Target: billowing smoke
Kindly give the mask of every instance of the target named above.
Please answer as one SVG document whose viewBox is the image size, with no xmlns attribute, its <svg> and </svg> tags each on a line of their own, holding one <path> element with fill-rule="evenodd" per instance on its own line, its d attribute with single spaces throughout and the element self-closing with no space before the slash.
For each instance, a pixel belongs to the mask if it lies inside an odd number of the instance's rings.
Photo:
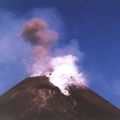
<svg viewBox="0 0 120 120">
<path fill-rule="evenodd" d="M 28 70 L 30 74 L 30 76 L 36 76 L 45 75 L 48 77 L 49 77 L 50 82 L 52 83 L 60 89 L 62 93 L 66 94 L 64 95 L 69 95 L 69 93 L 67 90 L 68 86 L 73 85 L 81 86 L 85 85 L 85 78 L 83 74 L 83 72 L 79 71 L 78 67 L 77 67 L 76 63 L 78 60 L 78 58 L 72 54 L 62 55 L 57 54 L 57 55 L 53 57 L 51 54 L 51 48 L 58 38 L 58 33 L 51 29 L 49 27 L 46 21 L 42 19 L 38 19 L 36 18 L 31 20 L 26 23 L 22 32 L 22 36 L 24 39 L 24 41 L 28 42 L 31 46 L 32 44 L 33 53 L 32 60 L 32 64 L 30 65 Z"/>
<path fill-rule="evenodd" d="M 47 22 L 42 19 L 36 19 L 38 18 L 34 19 L 33 19 L 27 22 L 22 33 L 22 36 L 26 42 L 28 42 L 32 45 L 33 49 L 33 54 L 32 58 L 33 58 L 32 62 L 33 62 L 29 69 L 30 69 L 29 71 L 31 75 L 31 76 L 46 75 L 50 74 L 51 70 L 52 72 L 52 67 L 50 63 L 51 59 L 50 52 L 51 45 L 57 40 L 57 36 L 58 36 L 56 32 L 48 28 Z"/>
<path fill-rule="evenodd" d="M 59 87 L 62 93 L 66 94 L 64 95 L 69 95 L 69 92 L 67 91 L 67 87 L 71 85 L 82 86 L 86 84 L 85 82 L 85 78 L 82 72 L 79 72 L 79 70 L 76 64 L 77 59 L 78 61 L 77 57 L 69 54 L 70 55 L 60 56 L 56 57 L 52 59 L 51 64 L 54 70 L 52 73 L 50 77 L 50 81 L 55 85 Z"/>
</svg>

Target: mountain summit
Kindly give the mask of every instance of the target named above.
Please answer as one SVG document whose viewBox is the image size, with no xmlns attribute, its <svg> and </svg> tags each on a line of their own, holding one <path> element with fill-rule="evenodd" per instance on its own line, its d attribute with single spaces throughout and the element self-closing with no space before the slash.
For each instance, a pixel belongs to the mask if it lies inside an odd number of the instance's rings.
<svg viewBox="0 0 120 120">
<path fill-rule="evenodd" d="M 49 82 L 48 78 L 44 76 L 41 76 L 37 77 L 29 77 L 11 89 L 6 93 L 2 96 L 0 98 L 0 120 L 120 120 L 120 109 L 117 108 L 100 96 L 98 95 L 93 91 L 86 87 L 81 88 L 83 87 L 70 86 L 68 89 L 70 94 L 69 96 L 64 96 L 59 89 Z"/>
</svg>

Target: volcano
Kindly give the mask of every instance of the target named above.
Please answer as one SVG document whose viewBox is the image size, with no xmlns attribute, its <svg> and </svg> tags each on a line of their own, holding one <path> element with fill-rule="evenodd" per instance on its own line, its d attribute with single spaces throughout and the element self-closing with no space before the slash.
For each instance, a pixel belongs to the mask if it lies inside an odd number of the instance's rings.
<svg viewBox="0 0 120 120">
<path fill-rule="evenodd" d="M 71 86 L 68 88 L 70 95 L 68 96 L 64 96 L 59 89 L 49 82 L 49 79 L 45 76 L 40 76 L 38 77 L 29 77 L 24 80 L 20 83 L 11 89 L 6 93 L 0 97 L 0 120 L 120 120 L 120 109 L 119 109 L 100 96 L 98 95 L 93 91 L 86 87 L 81 87 Z"/>
</svg>

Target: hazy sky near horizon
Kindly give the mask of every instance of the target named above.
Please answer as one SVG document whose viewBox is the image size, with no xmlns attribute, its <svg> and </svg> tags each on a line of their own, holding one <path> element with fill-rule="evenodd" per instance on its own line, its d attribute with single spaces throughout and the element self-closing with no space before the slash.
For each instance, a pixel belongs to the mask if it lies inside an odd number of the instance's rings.
<svg viewBox="0 0 120 120">
<path fill-rule="evenodd" d="M 28 58 L 30 54 L 30 48 L 24 44 L 23 44 L 19 35 L 23 26 L 28 19 L 35 17 L 41 17 L 45 19 L 49 22 L 50 26 L 54 28 L 60 35 L 60 41 L 58 47 L 67 45 L 71 39 L 75 39 L 78 43 L 79 47 L 79 51 L 83 52 L 82 61 L 82 67 L 88 77 L 89 87 L 94 90 L 112 103 L 120 108 L 120 63 L 119 65 L 120 59 L 120 0 L 31 0 L 27 1 L 23 0 L 1 0 L 0 3 L 0 92 L 1 94 L 19 82 L 27 76 L 25 69 L 25 63 L 24 59 Z"/>
</svg>

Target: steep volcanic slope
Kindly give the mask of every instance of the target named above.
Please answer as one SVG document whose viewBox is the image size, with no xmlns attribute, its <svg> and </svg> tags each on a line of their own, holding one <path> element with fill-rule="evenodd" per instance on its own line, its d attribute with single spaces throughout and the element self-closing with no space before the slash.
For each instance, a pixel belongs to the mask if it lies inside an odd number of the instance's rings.
<svg viewBox="0 0 120 120">
<path fill-rule="evenodd" d="M 47 77 L 43 76 L 39 76 L 41 77 L 28 78 L 10 90 L 0 98 L 0 120 L 120 120 L 120 110 L 115 107 L 94 92 L 87 88 L 77 88 L 73 86 L 69 88 L 70 96 L 66 96 L 62 94 L 58 88 L 54 86 L 49 82 Z"/>
</svg>

